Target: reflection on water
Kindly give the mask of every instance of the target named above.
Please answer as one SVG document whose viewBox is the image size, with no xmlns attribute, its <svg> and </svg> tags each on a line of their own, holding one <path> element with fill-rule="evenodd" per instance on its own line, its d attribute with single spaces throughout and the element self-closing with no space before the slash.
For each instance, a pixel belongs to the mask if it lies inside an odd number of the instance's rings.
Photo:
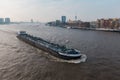
<svg viewBox="0 0 120 80">
<path fill-rule="evenodd" d="M 1 25 L 0 28 L 0 80 L 119 80 L 120 70 L 120 42 L 119 44 L 120 38 L 120 34 L 118 33 L 107 32 L 93 31 L 78 30 L 72 29 L 59 28 L 53 27 L 49 27 L 42 25 L 36 25 L 28 24 L 26 25 L 21 24 L 17 25 L 5 25 L 7 26 Z M 75 48 L 79 50 L 88 57 L 87 62 L 79 64 L 73 64 L 61 62 L 61 60 L 57 61 L 57 59 L 51 58 L 51 56 L 47 53 L 37 49 L 24 43 L 25 42 L 19 41 L 16 37 L 15 32 L 20 31 L 20 30 L 24 30 L 31 34 L 45 39 L 46 40 L 56 43 L 64 45 L 65 44 L 69 47 Z"/>
</svg>

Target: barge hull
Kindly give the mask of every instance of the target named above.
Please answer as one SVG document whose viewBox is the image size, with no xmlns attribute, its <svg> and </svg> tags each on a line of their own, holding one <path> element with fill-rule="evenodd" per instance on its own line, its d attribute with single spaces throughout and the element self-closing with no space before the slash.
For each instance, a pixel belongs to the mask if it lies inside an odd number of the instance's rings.
<svg viewBox="0 0 120 80">
<path fill-rule="evenodd" d="M 61 55 L 57 52 L 53 50 L 39 44 L 38 43 L 27 39 L 18 35 L 17 38 L 25 42 L 26 43 L 27 43 L 37 48 L 50 53 L 52 55 L 56 57 L 61 58 L 67 60 L 77 59 L 81 58 L 81 56 L 75 57 L 69 57 Z"/>
</svg>

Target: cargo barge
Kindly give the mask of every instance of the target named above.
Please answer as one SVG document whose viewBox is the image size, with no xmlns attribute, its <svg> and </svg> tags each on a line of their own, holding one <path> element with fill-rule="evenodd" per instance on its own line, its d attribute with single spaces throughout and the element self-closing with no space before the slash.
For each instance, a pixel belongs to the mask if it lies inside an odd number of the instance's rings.
<svg viewBox="0 0 120 80">
<path fill-rule="evenodd" d="M 26 33 L 26 31 L 21 31 L 17 33 L 17 38 L 35 47 L 50 53 L 52 55 L 56 57 L 61 58 L 66 60 L 70 60 L 79 59 L 83 56 L 82 55 L 79 50 L 74 49 L 70 49 L 64 46 L 63 46 L 56 44 L 52 43 L 42 39 L 43 38 L 36 37 Z"/>
</svg>

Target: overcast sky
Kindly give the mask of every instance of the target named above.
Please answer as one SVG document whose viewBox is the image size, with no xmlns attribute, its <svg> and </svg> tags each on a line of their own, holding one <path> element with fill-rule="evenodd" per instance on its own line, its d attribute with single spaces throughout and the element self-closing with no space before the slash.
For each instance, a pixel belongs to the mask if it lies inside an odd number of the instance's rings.
<svg viewBox="0 0 120 80">
<path fill-rule="evenodd" d="M 0 17 L 9 17 L 13 20 L 11 21 L 30 21 L 30 19 L 33 19 L 35 21 L 45 22 L 54 20 L 59 19 L 63 15 L 67 16 L 67 19 L 74 19 L 74 16 L 77 15 L 79 20 L 88 21 L 96 20 L 98 18 L 112 18 L 119 17 L 120 19 L 120 0 L 0 0 Z"/>
</svg>

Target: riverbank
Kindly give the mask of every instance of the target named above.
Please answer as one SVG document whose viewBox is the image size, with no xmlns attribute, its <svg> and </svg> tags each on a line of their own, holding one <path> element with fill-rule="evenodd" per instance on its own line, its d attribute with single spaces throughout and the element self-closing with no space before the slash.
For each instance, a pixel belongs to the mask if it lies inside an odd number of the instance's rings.
<svg viewBox="0 0 120 80">
<path fill-rule="evenodd" d="M 76 29 L 85 30 L 90 30 L 99 31 L 112 32 L 120 32 L 120 29 L 113 29 L 101 28 L 86 28 L 78 27 L 80 28 L 76 27 L 75 27 L 66 26 L 62 28 L 72 29 Z"/>
<path fill-rule="evenodd" d="M 75 28 L 78 29 L 90 30 L 99 31 L 112 32 L 120 32 L 120 30 L 116 29 L 111 29 L 99 28 Z"/>
</svg>

